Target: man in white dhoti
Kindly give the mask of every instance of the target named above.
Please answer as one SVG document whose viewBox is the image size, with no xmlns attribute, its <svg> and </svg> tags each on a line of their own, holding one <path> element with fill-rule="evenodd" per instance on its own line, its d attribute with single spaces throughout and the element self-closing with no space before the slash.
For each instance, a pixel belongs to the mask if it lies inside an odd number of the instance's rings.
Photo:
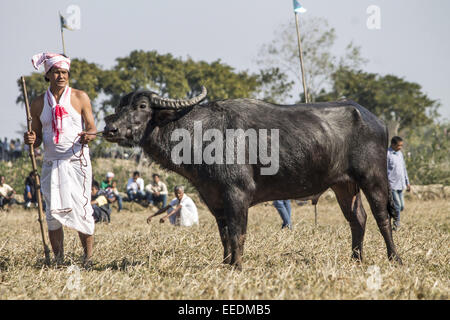
<svg viewBox="0 0 450 320">
<path fill-rule="evenodd" d="M 78 232 L 84 251 L 84 264 L 90 264 L 93 251 L 94 236 L 94 223 L 92 206 L 90 204 L 92 171 L 89 154 L 88 143 L 95 138 L 96 128 L 89 97 L 85 92 L 69 87 L 70 67 L 70 59 L 62 55 L 47 53 L 41 53 L 32 57 L 33 66 L 37 69 L 43 64 L 45 68 L 45 80 L 51 84 L 47 91 L 32 101 L 30 108 L 32 119 L 32 131 L 24 134 L 24 142 L 36 148 L 43 142 L 44 146 L 44 152 L 41 179 L 41 188 L 46 204 L 46 217 L 49 233 L 49 238 L 57 262 L 62 262 L 64 255 L 64 235 L 62 226 L 73 228 Z"/>
<path fill-rule="evenodd" d="M 199 223 L 197 207 L 191 198 L 184 193 L 184 186 L 176 186 L 174 189 L 175 194 L 175 198 L 165 207 L 159 210 L 154 214 L 148 217 L 147 223 L 150 223 L 153 217 L 168 211 L 168 214 L 164 217 L 160 219 L 160 223 L 164 223 L 168 218 L 172 224 L 176 226 L 188 226 L 198 225 Z"/>
</svg>

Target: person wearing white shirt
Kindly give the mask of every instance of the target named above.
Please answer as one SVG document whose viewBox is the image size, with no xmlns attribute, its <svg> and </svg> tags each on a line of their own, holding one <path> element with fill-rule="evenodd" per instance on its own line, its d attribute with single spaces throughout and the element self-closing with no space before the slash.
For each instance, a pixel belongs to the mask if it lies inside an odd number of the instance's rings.
<svg viewBox="0 0 450 320">
<path fill-rule="evenodd" d="M 0 209 L 2 210 L 4 209 L 4 205 L 8 204 L 8 209 L 9 209 L 11 205 L 16 203 L 16 201 L 13 197 L 15 193 L 16 193 L 12 187 L 5 183 L 5 176 L 1 175 L 0 178 Z"/>
<path fill-rule="evenodd" d="M 172 224 L 176 226 L 187 226 L 187 227 L 200 224 L 199 223 L 197 207 L 191 198 L 184 193 L 184 186 L 177 186 L 174 188 L 175 198 L 169 204 L 169 205 L 159 210 L 154 214 L 148 217 L 147 223 L 150 223 L 152 218 L 165 212 L 168 211 L 168 214 L 164 217 L 160 219 L 160 223 L 164 223 L 168 218 Z"/>
<path fill-rule="evenodd" d="M 144 183 L 144 179 L 140 178 L 140 174 L 138 170 L 133 173 L 133 177 L 128 180 L 127 187 L 127 194 L 130 202 L 131 201 L 137 201 L 145 199 Z"/>
<path fill-rule="evenodd" d="M 153 182 L 145 187 L 146 197 L 150 205 L 155 205 L 155 207 L 158 203 L 162 203 L 162 207 L 165 207 L 167 203 L 168 192 L 166 184 L 164 183 L 160 180 L 160 176 L 158 174 L 153 174 L 152 176 L 153 178 Z"/>
</svg>

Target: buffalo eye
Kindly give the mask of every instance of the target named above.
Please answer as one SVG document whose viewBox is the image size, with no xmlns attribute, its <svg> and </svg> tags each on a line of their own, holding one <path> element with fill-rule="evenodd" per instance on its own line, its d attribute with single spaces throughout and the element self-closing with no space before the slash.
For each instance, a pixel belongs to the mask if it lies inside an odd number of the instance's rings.
<svg viewBox="0 0 450 320">
<path fill-rule="evenodd" d="M 148 106 L 147 105 L 146 103 L 141 103 L 139 106 L 139 108 L 144 109 Z"/>
</svg>

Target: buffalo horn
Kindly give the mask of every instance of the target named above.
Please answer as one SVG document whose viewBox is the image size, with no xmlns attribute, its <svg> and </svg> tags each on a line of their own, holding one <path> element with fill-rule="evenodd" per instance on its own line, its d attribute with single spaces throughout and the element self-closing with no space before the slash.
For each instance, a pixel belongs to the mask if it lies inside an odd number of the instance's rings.
<svg viewBox="0 0 450 320">
<path fill-rule="evenodd" d="M 157 95 L 153 95 L 151 98 L 151 102 L 162 107 L 166 107 L 178 109 L 179 108 L 192 106 L 200 102 L 205 98 L 207 94 L 207 90 L 203 85 L 202 88 L 202 92 L 197 96 L 187 100 L 180 99 L 176 99 L 164 98 Z"/>
</svg>

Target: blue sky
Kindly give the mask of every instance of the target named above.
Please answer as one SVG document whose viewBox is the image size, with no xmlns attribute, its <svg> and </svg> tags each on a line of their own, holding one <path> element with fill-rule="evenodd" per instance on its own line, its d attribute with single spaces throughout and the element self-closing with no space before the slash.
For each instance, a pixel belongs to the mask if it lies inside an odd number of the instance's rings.
<svg viewBox="0 0 450 320">
<path fill-rule="evenodd" d="M 138 0 L 121 1 L 113 0 L 35 0 L 1 0 L 0 5 L 0 37 L 2 45 L 0 64 L 2 75 L 0 82 L 0 93 L 2 97 L 0 124 L 0 137 L 21 137 L 16 132 L 25 121 L 24 107 L 14 104 L 19 91 L 15 81 L 22 75 L 30 74 L 33 70 L 30 60 L 32 55 L 43 51 L 62 52 L 59 28 L 58 11 L 65 12 L 67 7 L 73 3 L 81 8 L 81 31 L 65 31 L 67 53 L 71 57 L 83 58 L 107 68 L 113 66 L 115 58 L 125 56 L 135 49 L 150 50 L 201 60 L 211 61 L 219 59 L 239 70 L 257 71 L 255 59 L 261 46 L 273 39 L 274 31 L 282 24 L 294 19 L 292 0 L 192 0 L 188 1 Z M 440 111 L 443 117 L 450 118 L 450 88 L 448 78 L 450 71 L 450 42 L 448 36 L 450 29 L 450 0 L 417 1 L 413 0 L 302 0 L 302 5 L 309 10 L 306 15 L 326 18 L 338 34 L 335 50 L 340 51 L 351 41 L 362 47 L 362 55 L 370 61 L 364 69 L 369 72 L 397 75 L 407 80 L 419 83 L 431 98 L 440 100 L 442 104 Z M 366 10 L 372 4 L 381 8 L 381 30 L 369 30 L 366 26 L 367 15 Z"/>
</svg>

